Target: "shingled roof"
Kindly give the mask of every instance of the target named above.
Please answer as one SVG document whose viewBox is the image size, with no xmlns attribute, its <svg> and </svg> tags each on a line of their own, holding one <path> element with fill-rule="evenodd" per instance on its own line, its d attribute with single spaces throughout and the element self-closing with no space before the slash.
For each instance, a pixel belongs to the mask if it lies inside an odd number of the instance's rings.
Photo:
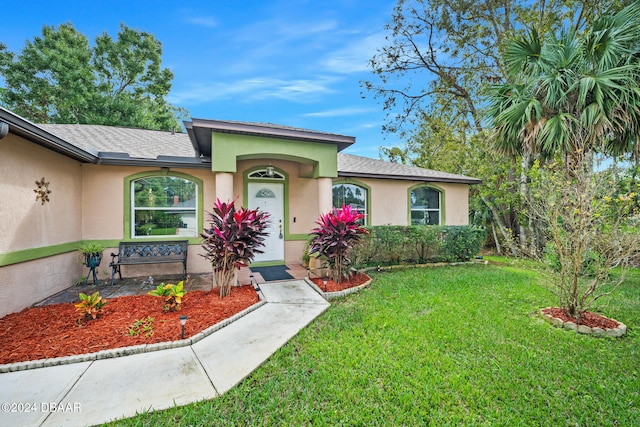
<svg viewBox="0 0 640 427">
<path fill-rule="evenodd" d="M 97 125 L 59 124 L 42 124 L 37 126 L 65 141 L 89 152 L 97 152 L 103 163 L 117 164 L 122 163 L 156 164 L 161 163 L 163 167 L 172 162 L 193 167 L 209 167 L 197 158 L 192 142 L 187 134 L 164 131 Z M 427 182 L 444 182 L 478 184 L 481 180 L 465 176 L 383 161 L 350 154 L 338 153 L 338 175 L 342 177 L 370 178 L 422 181 Z M 278 127 L 270 124 L 264 127 Z M 292 129 L 283 126 L 282 129 Z"/>
<path fill-rule="evenodd" d="M 40 124 L 39 126 L 51 133 L 83 149 L 91 149 L 101 152 L 126 153 L 133 158 L 155 159 L 159 156 L 194 157 L 194 150 L 186 133 L 177 133 L 173 132 L 101 125 L 65 124 Z"/>
<path fill-rule="evenodd" d="M 431 182 L 444 182 L 474 184 L 479 184 L 481 180 L 460 175 L 417 167 L 368 158 L 349 154 L 338 153 L 338 170 L 339 176 L 347 177 L 374 178 L 408 180 Z"/>
</svg>

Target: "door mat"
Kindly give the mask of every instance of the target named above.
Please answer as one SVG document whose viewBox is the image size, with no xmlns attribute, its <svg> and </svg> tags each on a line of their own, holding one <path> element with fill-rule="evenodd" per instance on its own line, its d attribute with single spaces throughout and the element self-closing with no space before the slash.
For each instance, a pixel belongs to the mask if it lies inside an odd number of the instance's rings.
<svg viewBox="0 0 640 427">
<path fill-rule="evenodd" d="M 281 266 L 257 267 L 251 267 L 250 270 L 254 273 L 259 273 L 263 277 L 265 281 L 271 281 L 293 279 L 293 277 L 286 270 L 289 268 L 285 265 L 279 265 Z"/>
</svg>

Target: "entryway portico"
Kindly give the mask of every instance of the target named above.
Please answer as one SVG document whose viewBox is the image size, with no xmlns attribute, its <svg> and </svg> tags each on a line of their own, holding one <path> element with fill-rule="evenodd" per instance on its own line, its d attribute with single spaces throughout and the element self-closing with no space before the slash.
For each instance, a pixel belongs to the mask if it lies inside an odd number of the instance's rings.
<svg viewBox="0 0 640 427">
<path fill-rule="evenodd" d="M 253 262 L 258 265 L 282 264 L 288 261 L 298 261 L 316 217 L 332 209 L 332 181 L 338 176 L 337 163 L 337 153 L 355 142 L 355 138 L 351 137 L 286 127 L 240 122 L 194 119 L 184 123 L 194 148 L 201 161 L 211 163 L 211 170 L 215 177 L 215 197 L 223 201 L 238 199 L 238 204 L 252 208 L 258 207 L 270 213 L 272 220 L 264 250 Z"/>
</svg>

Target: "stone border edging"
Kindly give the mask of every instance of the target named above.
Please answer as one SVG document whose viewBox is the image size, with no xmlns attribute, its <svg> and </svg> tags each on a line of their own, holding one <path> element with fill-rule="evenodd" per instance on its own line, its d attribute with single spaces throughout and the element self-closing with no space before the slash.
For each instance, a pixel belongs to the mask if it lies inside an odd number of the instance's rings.
<svg viewBox="0 0 640 427">
<path fill-rule="evenodd" d="M 360 272 L 374 271 L 397 270 L 405 269 L 410 268 L 421 268 L 444 267 L 449 266 L 472 265 L 488 265 L 489 262 L 486 260 L 479 260 L 477 261 L 449 262 L 430 263 L 422 264 L 400 264 L 384 266 L 380 266 L 368 267 L 357 270 Z"/>
<path fill-rule="evenodd" d="M 340 291 L 332 292 L 324 292 L 313 282 L 309 278 L 305 277 L 304 280 L 308 284 L 326 300 L 329 301 L 329 300 L 344 297 L 350 294 L 357 292 L 371 284 L 372 280 L 371 278 L 364 283 L 360 285 Z"/>
<path fill-rule="evenodd" d="M 480 260 L 480 262 L 476 261 L 458 262 L 445 263 L 409 264 L 402 264 L 386 266 L 380 266 L 368 267 L 356 270 L 359 272 L 364 273 L 372 271 L 397 270 L 411 268 L 425 268 L 451 266 L 468 265 L 478 265 L 476 264 L 488 265 L 488 261 Z M 317 292 L 324 298 L 327 300 L 344 297 L 352 293 L 360 291 L 363 288 L 369 286 L 372 280 L 371 278 L 363 284 L 355 287 L 336 292 L 324 292 L 313 282 L 307 277 L 303 279 Z"/>
<path fill-rule="evenodd" d="M 240 312 L 215 324 L 187 339 L 181 340 L 149 344 L 143 344 L 99 351 L 99 352 L 30 361 L 12 363 L 0 365 L 0 374 L 5 373 L 47 367 L 107 359 L 162 350 L 189 346 L 203 339 L 233 322 L 268 303 L 263 298 L 260 292 L 258 294 L 260 301 Z"/>
<path fill-rule="evenodd" d="M 601 337 L 605 336 L 614 337 L 621 337 L 626 333 L 627 327 L 625 324 L 614 319 L 608 318 L 618 323 L 617 327 L 612 329 L 592 328 L 585 325 L 580 325 L 570 321 L 566 322 L 559 318 L 550 315 L 542 311 L 552 307 L 547 307 L 540 310 L 540 313 L 544 319 L 556 327 L 574 331 L 581 334 L 592 335 L 596 337 Z"/>
</svg>

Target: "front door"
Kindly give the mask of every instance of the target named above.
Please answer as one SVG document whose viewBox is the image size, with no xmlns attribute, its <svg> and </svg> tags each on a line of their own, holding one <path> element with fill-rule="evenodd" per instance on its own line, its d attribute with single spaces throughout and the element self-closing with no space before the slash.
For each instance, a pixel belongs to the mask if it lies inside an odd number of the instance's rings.
<svg viewBox="0 0 640 427">
<path fill-rule="evenodd" d="M 262 249 L 265 253 L 256 255 L 253 262 L 280 261 L 284 261 L 284 187 L 283 183 L 268 183 L 250 182 L 248 185 L 248 204 L 250 209 L 255 209 L 257 208 L 270 214 L 270 224 L 266 231 L 270 234 L 265 237 L 265 245 Z"/>
</svg>

